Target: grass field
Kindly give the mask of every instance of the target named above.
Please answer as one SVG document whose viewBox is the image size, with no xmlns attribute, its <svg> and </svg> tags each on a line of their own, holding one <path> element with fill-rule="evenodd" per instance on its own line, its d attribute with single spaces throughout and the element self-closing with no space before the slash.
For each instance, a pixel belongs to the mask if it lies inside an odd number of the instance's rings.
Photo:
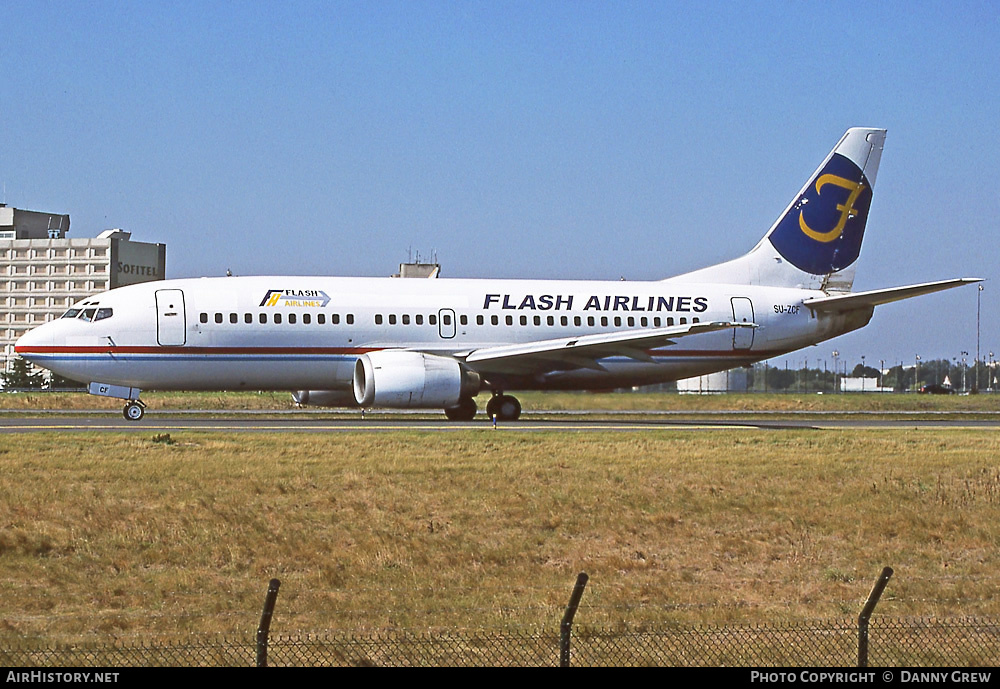
<svg viewBox="0 0 1000 689">
<path fill-rule="evenodd" d="M 775 394 L 743 393 L 719 395 L 704 395 L 646 392 L 614 393 L 517 392 L 527 415 L 533 410 L 552 411 L 578 411 L 582 410 L 699 412 L 710 411 L 751 412 L 810 412 L 833 413 L 872 411 L 885 412 L 951 412 L 1000 413 L 1000 394 L 958 395 L 880 394 Z M 166 392 L 148 391 L 141 395 L 151 411 L 162 410 L 287 411 L 296 408 L 289 392 Z M 123 404 L 120 400 L 92 396 L 85 393 L 40 392 L 0 394 L 0 411 L 43 410 L 47 409 L 72 410 L 104 409 L 118 412 Z M 484 410 L 489 394 L 483 394 L 477 399 L 480 410 Z"/>
<path fill-rule="evenodd" d="M 0 435 L 0 578 L 5 604 L 0 620 L 0 638 L 63 640 L 86 637 L 147 639 L 189 633 L 247 633 L 255 629 L 269 578 L 283 581 L 271 632 L 530 627 L 556 628 L 578 571 L 591 576 L 577 622 L 620 629 L 649 623 L 716 624 L 855 617 L 883 565 L 896 570 L 878 613 L 946 617 L 1000 614 L 997 580 L 1000 513 L 999 433 L 985 430 L 643 432 L 631 434 L 520 433 L 485 429 L 475 431 L 329 435 L 184 433 L 170 437 L 99 433 Z"/>
</svg>

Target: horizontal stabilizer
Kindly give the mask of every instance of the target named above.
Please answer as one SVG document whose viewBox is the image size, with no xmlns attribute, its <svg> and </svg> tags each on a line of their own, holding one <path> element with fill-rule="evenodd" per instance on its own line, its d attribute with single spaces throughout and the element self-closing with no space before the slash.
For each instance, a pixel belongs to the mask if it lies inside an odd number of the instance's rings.
<svg viewBox="0 0 1000 689">
<path fill-rule="evenodd" d="M 982 278 L 959 278 L 906 286 L 806 299 L 803 303 L 808 308 L 821 311 L 841 312 L 870 307 L 932 293 L 972 283 L 981 282 Z"/>
</svg>

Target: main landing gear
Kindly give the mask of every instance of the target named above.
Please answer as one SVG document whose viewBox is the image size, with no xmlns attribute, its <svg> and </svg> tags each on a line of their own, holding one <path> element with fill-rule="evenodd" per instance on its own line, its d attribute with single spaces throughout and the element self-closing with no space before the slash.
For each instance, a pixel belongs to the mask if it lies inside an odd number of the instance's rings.
<svg viewBox="0 0 1000 689">
<path fill-rule="evenodd" d="M 519 418 L 522 409 L 520 403 L 515 397 L 498 392 L 495 392 L 493 396 L 486 405 L 487 416 L 491 419 L 495 418 L 499 421 L 514 421 Z"/>
<path fill-rule="evenodd" d="M 126 420 L 131 421 L 138 421 L 143 418 L 146 405 L 140 400 L 128 400 L 123 409 L 123 415 Z"/>
<path fill-rule="evenodd" d="M 485 407 L 489 420 L 506 421 L 514 421 L 518 419 L 522 410 L 520 403 L 515 397 L 495 392 Z M 477 406 L 474 398 L 466 398 L 459 401 L 458 405 L 444 410 L 447 418 L 453 421 L 472 421 L 477 413 Z"/>
<path fill-rule="evenodd" d="M 477 405 L 474 398 L 465 398 L 460 400 L 457 406 L 445 409 L 446 416 L 449 420 L 456 421 L 472 421 L 477 411 Z"/>
</svg>

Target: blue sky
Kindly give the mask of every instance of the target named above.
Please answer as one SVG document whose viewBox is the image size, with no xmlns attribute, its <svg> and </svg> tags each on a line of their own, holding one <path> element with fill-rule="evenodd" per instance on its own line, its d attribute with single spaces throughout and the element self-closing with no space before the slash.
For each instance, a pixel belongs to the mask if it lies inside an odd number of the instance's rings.
<svg viewBox="0 0 1000 689">
<path fill-rule="evenodd" d="M 982 297 L 982 351 L 1000 351 L 996 278 L 1000 214 L 1000 6 L 990 2 L 916 3 L 430 2 L 0 2 L 5 29 L 0 51 L 0 180 L 9 206 L 71 214 L 73 237 L 121 226 L 139 240 L 167 243 L 168 277 L 237 274 L 387 275 L 412 252 L 439 258 L 446 276 L 654 280 L 727 259 L 752 248 L 848 126 L 879 126 L 889 130 L 854 288 L 866 289 L 959 276 L 987 277 Z M 836 349 L 850 362 L 955 357 L 976 347 L 976 288 L 972 287 L 879 308 L 870 327 L 790 358 L 814 366 Z"/>
</svg>

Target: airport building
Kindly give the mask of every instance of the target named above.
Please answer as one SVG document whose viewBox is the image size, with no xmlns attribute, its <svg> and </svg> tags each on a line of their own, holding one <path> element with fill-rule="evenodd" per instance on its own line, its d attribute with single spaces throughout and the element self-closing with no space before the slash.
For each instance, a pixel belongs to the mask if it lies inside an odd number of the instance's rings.
<svg viewBox="0 0 1000 689">
<path fill-rule="evenodd" d="M 14 342 L 29 329 L 58 317 L 69 307 L 88 296 L 124 285 L 164 279 L 166 245 L 131 241 L 131 233 L 118 229 L 104 231 L 95 238 L 67 238 L 71 219 L 67 215 L 21 210 L 0 204 L 0 305 L 0 342 L 3 348 L 3 371 L 14 361 Z"/>
<path fill-rule="evenodd" d="M 746 368 L 737 368 L 689 378 L 678 380 L 676 384 L 678 393 L 687 394 L 716 394 L 730 392 L 748 392 L 748 377 Z"/>
</svg>

